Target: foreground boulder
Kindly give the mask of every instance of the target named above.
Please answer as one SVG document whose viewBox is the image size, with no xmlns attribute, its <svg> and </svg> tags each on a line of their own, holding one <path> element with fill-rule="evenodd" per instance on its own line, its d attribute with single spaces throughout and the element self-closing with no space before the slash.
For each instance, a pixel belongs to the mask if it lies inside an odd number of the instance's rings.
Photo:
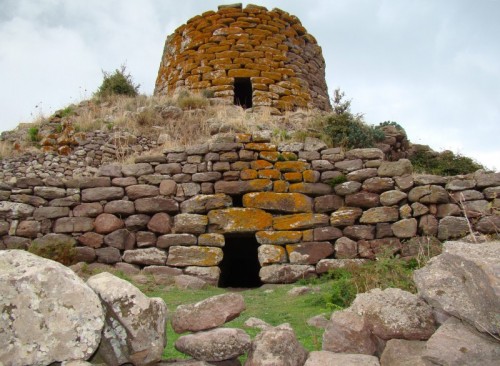
<svg viewBox="0 0 500 366">
<path fill-rule="evenodd" d="M 250 336 L 240 329 L 223 328 L 219 328 L 208 331 L 185 335 L 179 338 L 175 343 L 175 348 L 179 351 L 188 355 L 198 360 L 213 362 L 217 362 L 234 359 L 247 352 L 250 347 L 251 341 Z"/>
<path fill-rule="evenodd" d="M 107 272 L 103 272 L 88 279 L 87 283 L 99 296 L 106 310 L 105 323 L 102 340 L 96 355 L 97 360 L 101 359 L 109 365 L 120 365 L 126 363 L 131 363 L 135 365 L 147 365 L 161 360 L 162 353 L 166 343 L 166 336 L 165 332 L 167 307 L 161 298 L 147 298 L 140 290 L 128 282 L 118 278 Z"/>
<path fill-rule="evenodd" d="M 380 358 L 381 365 L 386 366 L 427 366 L 430 364 L 422 358 L 426 345 L 426 341 L 413 341 L 398 339 L 393 339 L 388 341 Z"/>
<path fill-rule="evenodd" d="M 472 244 L 461 242 L 448 242 L 444 244 L 443 254 L 431 259 L 427 266 L 414 272 L 414 279 L 420 296 L 435 308 L 461 319 L 476 327 L 479 331 L 500 334 L 500 272 L 499 268 L 500 258 L 500 241 L 480 244 Z"/>
<path fill-rule="evenodd" d="M 353 303 L 349 309 L 364 318 L 373 334 L 385 340 L 396 338 L 411 340 L 426 340 L 435 332 L 435 324 L 431 307 L 415 295 L 403 290 L 395 288 L 388 288 L 383 291 L 377 288 L 365 293 L 358 294 Z"/>
<path fill-rule="evenodd" d="M 308 351 L 299 343 L 293 330 L 287 325 L 283 325 L 276 327 L 267 329 L 258 334 L 253 341 L 245 366 L 262 366 L 266 365 L 281 366 L 303 366 L 308 356 Z"/>
<path fill-rule="evenodd" d="M 172 317 L 172 327 L 176 333 L 183 333 L 187 331 L 198 331 L 211 329 L 221 325 L 238 317 L 245 308 L 244 297 L 240 294 L 230 293 L 220 295 L 211 297 L 195 304 L 183 305 L 179 306 Z"/>
<path fill-rule="evenodd" d="M 451 316 L 427 342 L 423 357 L 427 361 L 440 365 L 495 366 L 499 364 L 500 356 L 500 344 L 498 339 L 479 333 L 472 327 Z"/>
<path fill-rule="evenodd" d="M 45 259 L 21 250 L 0 251 L 0 326 L 0 360 L 6 365 L 47 365 L 55 362 L 76 359 L 88 359 L 98 347 L 104 322 L 104 313 L 98 297 L 73 271 L 54 261 Z"/>
</svg>

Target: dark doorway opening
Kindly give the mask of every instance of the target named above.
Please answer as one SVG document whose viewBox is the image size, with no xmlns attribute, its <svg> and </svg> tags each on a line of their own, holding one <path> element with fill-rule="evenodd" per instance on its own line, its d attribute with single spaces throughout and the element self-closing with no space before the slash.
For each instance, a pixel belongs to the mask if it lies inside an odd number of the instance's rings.
<svg viewBox="0 0 500 366">
<path fill-rule="evenodd" d="M 234 104 L 239 105 L 246 109 L 252 107 L 252 86 L 250 78 L 235 78 L 234 85 Z"/>
<path fill-rule="evenodd" d="M 225 245 L 223 248 L 223 259 L 220 265 L 221 272 L 219 284 L 219 287 L 248 288 L 258 287 L 262 285 L 259 275 L 260 265 L 258 259 L 258 244 L 253 233 L 251 236 L 237 237 L 226 237 Z"/>
</svg>

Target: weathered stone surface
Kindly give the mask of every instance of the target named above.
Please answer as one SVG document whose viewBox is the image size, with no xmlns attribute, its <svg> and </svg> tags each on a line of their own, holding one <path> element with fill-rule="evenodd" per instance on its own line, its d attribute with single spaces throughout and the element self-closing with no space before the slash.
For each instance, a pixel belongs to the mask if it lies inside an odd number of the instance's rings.
<svg viewBox="0 0 500 366">
<path fill-rule="evenodd" d="M 326 366 L 324 365 L 333 366 L 357 366 L 361 365 L 366 366 L 380 366 L 380 364 L 377 357 L 368 355 L 358 354 L 354 354 L 336 353 L 325 351 L 314 351 L 310 353 L 308 358 L 304 366 Z"/>
<path fill-rule="evenodd" d="M 363 223 L 371 224 L 383 222 L 393 222 L 399 220 L 399 210 L 395 207 L 375 207 L 364 211 L 360 219 L 360 222 Z"/>
<path fill-rule="evenodd" d="M 185 201 L 181 203 L 181 213 L 191 213 L 206 214 L 209 210 L 221 209 L 226 208 L 232 206 L 232 200 L 230 196 L 223 194 L 216 194 L 212 195 L 198 195 Z"/>
<path fill-rule="evenodd" d="M 246 308 L 242 294 L 230 293 L 220 295 L 214 296 L 194 304 L 182 305 L 178 306 L 172 317 L 171 321 L 172 327 L 176 333 L 183 333 L 188 331 L 195 332 L 212 329 L 222 325 L 238 317 Z"/>
<path fill-rule="evenodd" d="M 123 257 L 123 261 L 134 264 L 143 265 L 165 265 L 167 257 L 167 254 L 163 251 L 159 249 L 155 248 L 145 248 L 147 249 L 125 250 Z"/>
<path fill-rule="evenodd" d="M 422 237 L 416 236 L 402 243 L 401 254 L 402 257 L 414 256 L 415 257 L 423 255 L 427 257 L 433 257 L 441 254 L 442 250 L 442 244 L 437 238 L 428 236 L 424 236 Z"/>
<path fill-rule="evenodd" d="M 261 266 L 277 263 L 283 263 L 287 262 L 287 253 L 284 247 L 277 245 L 273 245 L 266 244 L 258 246 L 258 259 Z"/>
<path fill-rule="evenodd" d="M 171 246 L 179 246 L 177 245 L 186 246 L 191 246 L 197 244 L 197 239 L 195 235 L 185 233 L 183 234 L 168 234 L 160 236 L 157 241 L 157 247 L 162 248 L 167 248 Z"/>
<path fill-rule="evenodd" d="M 141 184 L 137 184 L 139 185 L 132 185 L 125 188 L 126 195 L 127 195 L 130 200 L 135 200 L 141 198 L 149 197 L 153 197 L 159 195 L 160 191 L 158 187 L 153 185 Z"/>
<path fill-rule="evenodd" d="M 351 194 L 345 196 L 345 205 L 352 207 L 369 208 L 376 207 L 380 204 L 380 199 L 379 195 L 375 193 L 367 192 L 362 191 L 357 193 Z"/>
<path fill-rule="evenodd" d="M 124 189 L 121 187 L 100 187 L 98 188 L 93 188 L 83 189 L 81 193 L 82 195 L 82 202 L 95 202 L 105 200 L 109 201 L 112 200 L 116 200 L 120 199 L 124 197 Z"/>
<path fill-rule="evenodd" d="M 87 283 L 97 294 L 103 303 L 106 313 L 103 337 L 97 353 L 107 364 L 114 365 L 126 363 L 131 363 L 135 365 L 148 365 L 161 360 L 163 350 L 166 344 L 166 324 L 167 308 L 163 300 L 159 298 L 149 298 L 133 285 L 106 272 L 90 277 Z"/>
<path fill-rule="evenodd" d="M 208 283 L 205 281 L 197 277 L 189 275 L 182 274 L 177 276 L 173 277 L 175 287 L 181 289 L 200 290 L 205 288 L 208 287 Z"/>
<path fill-rule="evenodd" d="M 149 197 L 147 198 L 142 198 L 138 199 L 134 202 L 136 210 L 139 213 L 153 214 L 159 212 L 176 213 L 179 211 L 179 207 L 178 203 L 174 200 L 169 198 L 159 197 Z"/>
<path fill-rule="evenodd" d="M 393 162 L 387 161 L 383 161 L 378 169 L 378 176 L 388 177 L 403 176 L 403 175 L 412 174 L 413 168 L 411 162 L 407 159 L 402 159 Z"/>
<path fill-rule="evenodd" d="M 35 209 L 33 215 L 34 219 L 40 221 L 46 219 L 52 219 L 69 216 L 69 211 L 71 210 L 67 207 L 40 207 Z"/>
<path fill-rule="evenodd" d="M 329 322 L 328 322 L 323 335 L 322 350 L 338 353 L 350 353 L 371 355 L 375 354 L 377 348 L 375 339 L 371 333 L 369 325 L 363 316 L 348 310 L 338 311 L 333 313 Z"/>
<path fill-rule="evenodd" d="M 33 206 L 27 204 L 4 201 L 0 201 L 0 216 L 3 217 L 15 219 L 30 217 L 35 209 Z"/>
<path fill-rule="evenodd" d="M 9 194 L 5 197 L 2 197 L 1 192 L 0 195 L 0 201 L 9 200 L 12 202 L 15 202 L 27 204 L 35 207 L 39 207 L 43 206 L 47 204 L 47 200 L 41 197 L 25 194 L 10 194 L 10 192 L 6 192 Z"/>
<path fill-rule="evenodd" d="M 436 185 L 425 185 L 423 186 L 418 186 L 414 188 L 409 192 L 408 196 L 409 202 L 418 202 L 426 204 L 439 203 L 449 203 L 449 196 L 447 191 L 443 187 Z"/>
<path fill-rule="evenodd" d="M 350 181 L 362 182 L 368 178 L 372 178 L 377 176 L 377 169 L 375 168 L 367 168 L 363 169 L 357 170 L 347 174 L 346 178 Z"/>
<path fill-rule="evenodd" d="M 496 198 L 500 198 L 500 186 L 496 187 L 490 187 L 483 189 L 484 198 L 491 200 Z M 483 197 L 478 197 L 480 198 L 472 198 L 466 199 L 464 200 L 478 199 L 482 199 Z M 473 190 L 471 191 L 467 191 L 461 192 L 459 193 L 472 192 L 478 192 Z"/>
<path fill-rule="evenodd" d="M 452 203 L 448 203 L 446 204 L 441 204 L 437 205 L 437 212 L 436 217 L 441 218 L 448 216 L 460 216 L 462 212 L 460 208 L 457 204 Z"/>
<path fill-rule="evenodd" d="M 332 193 L 332 188 L 329 184 L 321 183 L 315 183 L 301 182 L 299 183 L 290 184 L 289 189 L 290 192 L 299 193 L 305 194 L 313 196 L 326 195 Z"/>
<path fill-rule="evenodd" d="M 472 218 L 481 217 L 486 215 L 490 215 L 492 212 L 492 204 L 485 200 L 475 200 L 473 201 L 469 201 L 463 202 L 462 206 L 465 213 L 468 218 Z"/>
<path fill-rule="evenodd" d="M 112 264 L 116 263 L 121 261 L 121 255 L 119 249 L 112 247 L 102 247 L 104 248 L 99 248 L 95 250 L 95 252 L 97 256 L 97 262 L 101 263 Z"/>
<path fill-rule="evenodd" d="M 400 338 L 410 340 L 426 340 L 434 333 L 435 327 L 432 308 L 421 299 L 415 295 L 405 291 L 395 288 L 388 288 L 383 291 L 379 289 L 374 289 L 368 292 L 357 295 L 350 308 L 350 310 L 364 318 L 373 334 L 385 340 L 396 338 Z"/>
<path fill-rule="evenodd" d="M 351 239 L 358 240 L 364 239 L 366 240 L 370 240 L 375 238 L 375 227 L 371 225 L 351 225 L 353 226 L 348 226 L 343 230 L 343 234 L 347 237 Z"/>
<path fill-rule="evenodd" d="M 34 194 L 40 197 L 50 200 L 58 198 L 62 198 L 66 196 L 66 189 L 62 188 L 52 187 L 48 187 L 40 186 L 38 187 L 34 187 Z"/>
<path fill-rule="evenodd" d="M 479 220 L 475 226 L 478 231 L 482 233 L 489 234 L 493 234 L 498 233 L 498 229 L 500 228 L 500 215 L 490 215 L 492 216 L 487 216 L 480 219 Z"/>
<path fill-rule="evenodd" d="M 423 357 L 426 361 L 430 361 L 433 364 L 450 365 L 493 366 L 497 365 L 500 358 L 500 348 L 497 340 L 477 332 L 472 328 L 465 325 L 458 319 L 451 317 L 439 328 L 427 342 Z"/>
<path fill-rule="evenodd" d="M 104 241 L 103 240 L 103 235 L 98 234 L 94 232 L 87 232 L 77 238 L 77 240 L 80 244 L 93 248 L 97 248 L 101 247 Z"/>
<path fill-rule="evenodd" d="M 95 231 L 100 234 L 107 234 L 119 229 L 123 228 L 125 225 L 123 221 L 116 216 L 112 214 L 106 213 L 102 213 L 95 219 L 94 223 Z"/>
<path fill-rule="evenodd" d="M 444 218 L 439 221 L 438 232 L 438 238 L 441 240 L 446 240 L 454 238 L 459 238 L 464 236 L 470 231 L 468 221 L 465 217 L 455 217 L 449 216 Z"/>
<path fill-rule="evenodd" d="M 390 206 L 397 205 L 407 197 L 407 194 L 401 191 L 393 190 L 389 191 L 387 191 L 382 193 L 380 196 L 380 203 L 385 206 Z"/>
<path fill-rule="evenodd" d="M 302 237 L 302 233 L 299 231 L 260 231 L 256 233 L 256 239 L 259 244 L 263 244 L 280 245 L 287 244 L 296 243 L 300 241 Z"/>
<path fill-rule="evenodd" d="M 217 286 L 219 281 L 221 271 L 220 268 L 215 266 L 211 267 L 203 267 L 191 266 L 185 268 L 184 271 L 185 274 L 199 278 L 208 283 L 214 286 Z"/>
<path fill-rule="evenodd" d="M 52 230 L 56 233 L 66 233 L 81 232 L 92 231 L 94 227 L 94 221 L 92 218 L 82 217 L 65 217 L 61 218 L 58 218 L 55 222 Z"/>
<path fill-rule="evenodd" d="M 217 233 L 251 233 L 257 231 L 263 231 L 271 228 L 273 224 L 273 220 L 272 215 L 260 209 L 248 208 L 226 208 L 228 209 L 213 210 L 208 213 L 208 217 L 209 231 Z"/>
<path fill-rule="evenodd" d="M 359 217 L 361 217 L 363 212 L 361 208 L 346 207 L 342 207 L 331 214 L 330 219 L 330 225 L 335 226 L 344 226 L 353 225 Z"/>
<path fill-rule="evenodd" d="M 56 262 L 42 258 L 24 251 L 16 250 L 0 251 L 0 310 L 4 316 L 0 317 L 0 360 L 6 365 L 46 365 L 58 361 L 74 359 L 88 359 L 98 347 L 101 337 L 101 331 L 104 325 L 104 313 L 98 297 L 72 270 Z"/>
<path fill-rule="evenodd" d="M 426 343 L 424 341 L 412 340 L 414 341 L 399 339 L 392 339 L 387 342 L 380 359 L 381 364 L 385 366 L 427 366 L 427 364 L 422 357 L 426 347 Z"/>
<path fill-rule="evenodd" d="M 250 349 L 246 363 L 248 366 L 269 365 L 303 366 L 308 356 L 308 351 L 299 343 L 293 330 L 288 326 L 283 325 L 277 327 L 266 329 L 257 335 L 253 341 Z"/>
<path fill-rule="evenodd" d="M 126 218 L 125 221 L 125 225 L 128 229 L 133 231 L 138 230 L 145 229 L 151 218 L 150 216 L 143 214 L 139 214 L 135 215 L 132 215 Z"/>
<path fill-rule="evenodd" d="M 251 342 L 251 338 L 242 329 L 222 328 L 209 331 L 200 332 L 183 336 L 178 339 L 175 343 L 175 349 L 197 359 L 212 362 L 217 362 L 234 359 L 243 354 L 250 348 Z"/>
<path fill-rule="evenodd" d="M 323 195 L 325 196 L 314 197 L 314 212 L 321 213 L 328 213 L 337 210 L 344 205 L 344 201 L 341 196 L 333 195 Z"/>
<path fill-rule="evenodd" d="M 262 267 L 259 272 L 259 276 L 263 283 L 292 283 L 298 280 L 298 279 L 314 277 L 316 276 L 314 266 L 306 265 L 282 264 L 274 264 L 268 266 Z"/>
<path fill-rule="evenodd" d="M 219 172 L 214 171 L 216 172 L 211 172 L 197 173 L 193 174 L 192 178 L 193 182 L 215 182 L 221 179 L 223 175 Z"/>
<path fill-rule="evenodd" d="M 486 173 L 478 172 L 474 174 L 474 178 L 476 182 L 478 188 L 482 188 L 496 186 L 500 186 L 500 172 L 492 173 Z"/>
<path fill-rule="evenodd" d="M 127 216 L 133 214 L 135 211 L 134 203 L 130 201 L 122 200 L 115 200 L 117 201 L 112 201 L 107 203 L 104 207 L 104 212 L 107 213 L 118 215 L 122 215 Z"/>
<path fill-rule="evenodd" d="M 193 266 L 199 266 L 203 267 L 212 266 L 217 266 L 223 258 L 223 253 L 220 248 L 212 247 L 179 246 L 170 246 L 167 261 L 167 265 L 180 267 Z M 159 245 L 161 237 L 157 240 Z"/>
<path fill-rule="evenodd" d="M 61 234 L 49 233 L 32 241 L 32 244 L 38 246 L 42 247 L 47 246 L 75 246 L 76 242 L 75 238 L 69 235 Z"/>
<path fill-rule="evenodd" d="M 341 237 L 343 232 L 339 229 L 331 226 L 326 226 L 328 227 L 322 227 L 313 229 L 313 240 L 316 241 L 332 241 Z"/>
<path fill-rule="evenodd" d="M 340 237 L 335 243 L 334 250 L 335 248 L 335 258 L 339 259 L 343 259 L 356 258 L 358 253 L 357 242 L 346 237 Z"/>
<path fill-rule="evenodd" d="M 121 250 L 127 249 L 133 249 L 135 245 L 135 234 L 124 228 L 125 229 L 119 229 L 111 233 L 104 236 L 104 243 L 110 247 L 114 247 Z"/>
<path fill-rule="evenodd" d="M 391 228 L 394 235 L 395 236 L 399 238 L 410 238 L 415 236 L 417 232 L 417 221 L 414 217 L 409 219 L 405 219 L 398 221 L 391 225 Z"/>
<path fill-rule="evenodd" d="M 335 185 L 334 190 L 337 195 L 344 196 L 350 194 L 356 193 L 357 192 L 361 189 L 362 185 L 362 183 L 354 181 L 350 181 Z"/>
<path fill-rule="evenodd" d="M 299 161 L 279 161 L 275 163 L 275 169 L 276 169 L 283 173 L 288 172 L 303 172 L 310 169 L 310 164 L 305 162 Z"/>
<path fill-rule="evenodd" d="M 442 185 L 444 186 L 447 182 L 447 178 L 442 176 L 426 174 L 415 174 L 414 177 L 414 181 L 415 185 L 419 186 L 428 185 Z"/>
<path fill-rule="evenodd" d="M 38 234 L 40 231 L 41 226 L 39 222 L 34 220 L 27 220 L 25 221 L 21 221 L 17 226 L 16 231 L 16 235 L 18 236 L 31 238 L 35 238 Z"/>
<path fill-rule="evenodd" d="M 201 234 L 198 238 L 198 245 L 203 246 L 225 247 L 225 239 L 223 235 L 222 234 L 212 233 L 203 233 L 205 234 Z"/>
<path fill-rule="evenodd" d="M 458 242 L 448 242 L 444 244 L 443 254 L 434 258 L 422 269 L 415 271 L 414 278 L 419 294 L 431 305 L 463 320 L 473 325 L 481 332 L 499 333 L 500 323 L 498 316 L 498 310 L 500 306 L 500 279 L 498 275 L 497 268 L 500 261 L 500 241 L 481 244 L 473 244 Z"/>
<path fill-rule="evenodd" d="M 176 233 L 182 233 L 201 234 L 206 231 L 206 227 L 208 223 L 208 219 L 205 215 L 182 213 L 184 214 L 177 214 L 174 218 L 174 226 L 173 231 Z"/>
<path fill-rule="evenodd" d="M 346 160 L 340 161 L 335 163 L 335 168 L 342 171 L 347 172 L 351 172 L 357 170 L 362 169 L 363 165 L 363 161 L 360 159 L 354 159 L 352 160 Z"/>
<path fill-rule="evenodd" d="M 365 160 L 382 159 L 384 158 L 384 154 L 380 149 L 376 148 L 360 148 L 356 149 L 352 149 L 346 152 L 346 158 L 351 159 L 361 159 Z"/>
<path fill-rule="evenodd" d="M 324 214 L 315 214 L 303 213 L 301 214 L 285 215 L 281 216 L 277 216 L 273 218 L 273 226 L 275 230 L 300 230 L 313 228 L 315 227 L 327 225 L 329 220 L 328 216 Z"/>
<path fill-rule="evenodd" d="M 122 168 L 121 164 L 115 163 L 112 164 L 100 166 L 98 174 L 101 176 L 108 177 L 121 177 L 122 173 L 121 172 Z"/>
<path fill-rule="evenodd" d="M 147 228 L 152 231 L 159 234 L 166 234 L 170 233 L 172 229 L 171 224 L 171 216 L 166 213 L 161 212 L 153 215 L 147 224 Z"/>
<path fill-rule="evenodd" d="M 264 192 L 257 192 L 253 193 L 248 193 L 243 196 L 243 205 L 244 207 L 261 209 L 266 210 L 289 213 L 312 212 L 313 204 L 312 198 L 299 193 L 286 193 Z"/>
<path fill-rule="evenodd" d="M 393 190 L 394 188 L 394 181 L 392 178 L 382 177 L 374 177 L 365 180 L 362 185 L 362 189 L 369 192 L 380 193 L 387 191 Z"/>
<path fill-rule="evenodd" d="M 382 256 L 393 255 L 399 251 L 400 251 L 402 245 L 398 238 L 390 237 L 385 238 L 370 240 L 362 240 L 358 241 L 358 252 L 360 257 L 365 258 L 374 259 L 382 255 Z"/>
<path fill-rule="evenodd" d="M 101 204 L 97 202 L 94 202 L 90 203 L 83 203 L 73 208 L 73 216 L 78 217 L 96 217 L 100 214 L 103 213 L 103 208 Z"/>
<path fill-rule="evenodd" d="M 307 243 L 293 244 L 286 245 L 290 263 L 295 264 L 316 264 L 320 260 L 326 258 L 331 255 L 334 251 L 332 243 L 327 242 L 305 242 Z"/>
<path fill-rule="evenodd" d="M 136 164 L 126 164 L 122 165 L 122 169 L 121 169 L 124 176 L 126 177 L 130 176 L 139 177 L 143 175 L 151 174 L 155 173 L 153 168 L 150 164 L 146 163 L 138 163 Z"/>
</svg>

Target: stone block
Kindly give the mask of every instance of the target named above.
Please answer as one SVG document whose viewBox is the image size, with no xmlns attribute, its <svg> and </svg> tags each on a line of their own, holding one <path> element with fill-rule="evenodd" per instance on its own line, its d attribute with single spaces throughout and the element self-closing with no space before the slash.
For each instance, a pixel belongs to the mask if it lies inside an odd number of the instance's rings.
<svg viewBox="0 0 500 366">
<path fill-rule="evenodd" d="M 302 214 L 285 215 L 281 216 L 277 216 L 273 218 L 273 226 L 275 230 L 297 230 L 308 229 L 327 225 L 329 220 L 328 215 L 322 214 L 300 213 Z"/>
<path fill-rule="evenodd" d="M 264 192 L 258 192 L 254 193 L 248 193 L 243 196 L 243 207 L 255 208 L 272 211 L 289 213 L 312 212 L 313 202 L 311 198 L 299 193 L 286 193 Z"/>
<path fill-rule="evenodd" d="M 213 210 L 208 213 L 208 217 L 209 231 L 217 233 L 249 233 L 266 230 L 271 228 L 273 224 L 273 220 L 272 215 L 260 209 L 248 208 L 227 208 L 229 209 Z"/>
<path fill-rule="evenodd" d="M 167 261 L 167 265 L 178 267 L 197 266 L 204 267 L 217 266 L 222 261 L 223 255 L 222 249 L 214 247 L 186 246 L 171 246 L 169 249 Z"/>
<path fill-rule="evenodd" d="M 315 264 L 322 259 L 324 259 L 333 254 L 334 250 L 333 245 L 328 242 L 306 242 L 308 243 L 290 244 L 286 245 L 286 249 L 289 257 L 290 263 L 295 264 Z"/>
</svg>

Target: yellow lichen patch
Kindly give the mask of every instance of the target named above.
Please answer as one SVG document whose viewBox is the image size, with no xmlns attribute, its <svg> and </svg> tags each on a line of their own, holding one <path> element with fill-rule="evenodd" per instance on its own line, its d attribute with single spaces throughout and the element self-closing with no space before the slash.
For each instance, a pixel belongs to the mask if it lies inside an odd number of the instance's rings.
<svg viewBox="0 0 500 366">
<path fill-rule="evenodd" d="M 286 172 L 288 173 L 284 173 L 283 177 L 286 181 L 294 183 L 303 181 L 302 180 L 302 174 L 299 172 Z"/>
<path fill-rule="evenodd" d="M 169 248 L 169 252 L 167 260 L 167 265 L 180 267 L 191 266 L 203 266 L 201 267 L 217 266 L 221 261 L 223 257 L 223 253 L 222 249 L 215 247 L 185 246 L 173 246 Z"/>
<path fill-rule="evenodd" d="M 285 248 L 280 246 L 274 245 L 261 245 L 258 249 L 258 259 L 261 266 L 276 263 L 283 263 L 287 261 L 287 257 Z"/>
<path fill-rule="evenodd" d="M 310 164 L 305 162 L 299 161 L 279 161 L 275 163 L 275 168 L 282 172 L 302 172 L 306 170 L 310 169 Z"/>
<path fill-rule="evenodd" d="M 295 230 L 308 229 L 327 225 L 329 220 L 328 216 L 323 214 L 301 213 L 292 215 L 278 216 L 273 218 L 273 228 L 276 230 Z"/>
<path fill-rule="evenodd" d="M 247 143 L 251 141 L 251 139 L 252 135 L 250 134 L 238 133 L 240 134 L 236 134 L 236 142 L 241 143 Z"/>
<path fill-rule="evenodd" d="M 249 192 L 268 191 L 272 189 L 272 181 L 268 179 L 256 179 L 248 181 L 248 185 L 247 192 Z"/>
<path fill-rule="evenodd" d="M 259 157 L 264 160 L 266 160 L 272 162 L 276 162 L 278 159 L 280 154 L 278 152 L 274 151 L 262 151 L 261 153 L 260 151 Z"/>
<path fill-rule="evenodd" d="M 258 177 L 261 178 L 265 178 L 273 180 L 278 180 L 281 178 L 281 174 L 278 170 L 272 169 L 266 169 L 258 171 Z"/>
<path fill-rule="evenodd" d="M 302 231 L 302 241 L 305 242 L 310 242 L 314 240 L 314 230 L 310 229 Z"/>
<path fill-rule="evenodd" d="M 315 183 L 319 181 L 320 177 L 320 173 L 316 171 L 312 170 L 307 170 L 302 173 L 304 182 L 313 183 Z"/>
<path fill-rule="evenodd" d="M 255 160 L 250 163 L 251 168 L 256 170 L 269 169 L 273 168 L 273 164 L 268 161 L 264 160 Z"/>
<path fill-rule="evenodd" d="M 229 209 L 215 210 L 208 213 L 209 227 L 209 232 L 222 233 L 249 233 L 271 229 L 272 223 L 272 215 L 262 210 L 253 208 L 227 208 Z"/>
<path fill-rule="evenodd" d="M 273 182 L 273 192 L 280 193 L 286 193 L 288 190 L 288 182 L 280 180 Z"/>
<path fill-rule="evenodd" d="M 245 145 L 245 149 L 249 150 L 258 151 L 277 151 L 277 147 L 275 144 L 267 143 L 248 143 L 246 144 Z"/>
<path fill-rule="evenodd" d="M 279 245 L 295 243 L 301 241 L 302 237 L 302 232 L 298 231 L 260 231 L 256 233 L 256 239 L 259 244 L 268 244 Z"/>
<path fill-rule="evenodd" d="M 280 212 L 288 212 L 292 213 L 303 212 L 312 212 L 313 206 L 313 201 L 310 197 L 297 193 L 286 193 L 264 192 L 256 192 L 252 193 L 248 193 L 243 196 L 243 207 L 256 208 Z"/>
<path fill-rule="evenodd" d="M 240 179 L 243 180 L 249 180 L 256 179 L 258 176 L 257 171 L 253 169 L 245 169 L 241 171 L 240 175 Z"/>
</svg>

